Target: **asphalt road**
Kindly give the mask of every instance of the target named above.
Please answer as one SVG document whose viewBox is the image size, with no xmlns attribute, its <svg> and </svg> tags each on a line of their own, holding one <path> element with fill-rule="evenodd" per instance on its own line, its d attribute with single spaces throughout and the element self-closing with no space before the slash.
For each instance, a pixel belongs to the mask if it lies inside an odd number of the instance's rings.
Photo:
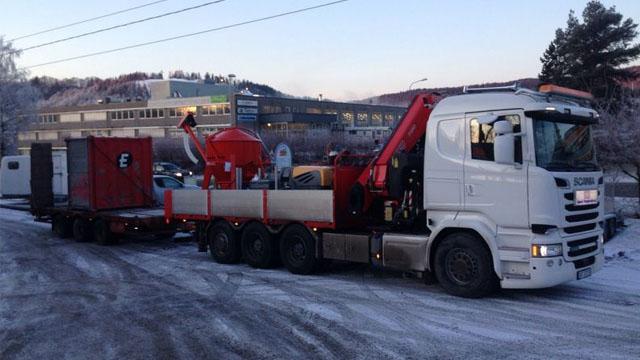
<svg viewBox="0 0 640 360">
<path fill-rule="evenodd" d="M 101 358 L 119 359 L 208 358 L 220 359 L 305 358 L 373 359 L 378 358 L 592 358 L 625 359 L 640 357 L 640 263 L 637 249 L 609 256 L 605 269 L 591 278 L 550 289 L 534 291 L 503 291 L 489 298 L 470 300 L 448 296 L 436 285 L 427 285 L 396 273 L 375 273 L 364 266 L 332 266 L 315 276 L 295 276 L 282 269 L 256 270 L 245 265 L 227 266 L 214 263 L 206 254 L 197 252 L 194 244 L 169 240 L 126 242 L 118 246 L 104 247 L 53 238 L 47 224 L 34 223 L 25 213 L 0 208 L 0 359 Z"/>
</svg>

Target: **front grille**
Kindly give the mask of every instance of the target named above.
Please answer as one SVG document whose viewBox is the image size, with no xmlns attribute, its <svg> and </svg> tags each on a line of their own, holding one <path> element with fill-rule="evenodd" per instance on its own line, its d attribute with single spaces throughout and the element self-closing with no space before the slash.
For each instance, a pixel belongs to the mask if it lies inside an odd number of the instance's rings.
<svg viewBox="0 0 640 360">
<path fill-rule="evenodd" d="M 594 213 L 589 213 L 574 215 L 566 216 L 567 223 L 568 222 L 580 222 L 595 219 L 599 216 L 597 212 Z"/>
<path fill-rule="evenodd" d="M 596 226 L 596 223 L 590 223 L 592 224 L 587 224 L 569 227 L 564 228 L 565 233 L 570 234 L 572 234 L 594 230 Z"/>
<path fill-rule="evenodd" d="M 565 205 L 565 209 L 570 212 L 577 211 L 589 210 L 596 209 L 599 205 L 599 201 L 598 203 L 589 205 L 582 205 L 580 206 L 572 204 Z"/>
<path fill-rule="evenodd" d="M 597 250 L 598 246 L 598 236 L 593 236 L 583 239 L 575 240 L 567 242 L 568 248 L 569 248 L 568 255 L 570 257 L 575 257 L 590 253 Z"/>
<path fill-rule="evenodd" d="M 595 262 L 595 256 L 591 256 L 583 259 L 577 260 L 573 262 L 575 267 L 575 269 L 580 269 L 594 264 Z"/>
<path fill-rule="evenodd" d="M 566 199 L 564 205 L 565 210 L 564 214 L 565 218 L 565 226 L 563 230 L 565 234 L 576 234 L 591 231 L 597 228 L 597 224 L 595 221 L 599 216 L 599 212 L 596 210 L 599 208 L 600 202 L 595 204 L 583 205 L 577 206 L 579 205 L 574 204 L 574 191 L 564 192 L 562 196 Z M 590 221 L 594 222 L 585 224 L 584 223 Z M 598 196 L 600 196 L 600 191 L 598 191 Z M 573 223 L 583 223 L 578 225 Z M 583 212 L 581 213 L 576 213 L 577 212 Z"/>
</svg>

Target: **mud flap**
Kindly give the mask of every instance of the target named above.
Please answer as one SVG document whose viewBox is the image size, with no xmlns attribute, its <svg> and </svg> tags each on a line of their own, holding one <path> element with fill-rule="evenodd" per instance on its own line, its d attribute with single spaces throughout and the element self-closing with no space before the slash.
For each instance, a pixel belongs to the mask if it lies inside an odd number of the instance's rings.
<svg viewBox="0 0 640 360">
<path fill-rule="evenodd" d="M 206 225 L 200 222 L 196 223 L 195 235 L 198 246 L 198 252 L 207 252 L 208 249 Z"/>
</svg>

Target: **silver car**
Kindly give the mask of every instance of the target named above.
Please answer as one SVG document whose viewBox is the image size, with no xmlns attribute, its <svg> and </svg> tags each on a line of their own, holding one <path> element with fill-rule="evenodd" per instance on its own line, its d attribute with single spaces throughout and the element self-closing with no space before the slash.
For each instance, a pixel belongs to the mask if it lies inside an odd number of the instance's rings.
<svg viewBox="0 0 640 360">
<path fill-rule="evenodd" d="M 199 189 L 199 187 L 192 185 L 186 185 L 182 182 L 172 177 L 164 175 L 153 175 L 153 185 L 154 199 L 157 204 L 162 205 L 164 204 L 164 191 L 168 189 Z"/>
</svg>

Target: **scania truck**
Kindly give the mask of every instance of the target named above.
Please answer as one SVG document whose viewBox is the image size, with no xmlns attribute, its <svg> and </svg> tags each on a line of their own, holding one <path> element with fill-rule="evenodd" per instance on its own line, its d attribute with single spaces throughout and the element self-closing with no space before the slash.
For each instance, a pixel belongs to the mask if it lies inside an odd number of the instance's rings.
<svg viewBox="0 0 640 360">
<path fill-rule="evenodd" d="M 442 97 L 437 94 L 420 94 L 415 98 L 381 150 L 371 155 L 338 154 L 330 168 L 331 184 L 316 189 L 285 187 L 289 172 L 269 169 L 263 153 L 256 154 L 257 162 L 237 163 L 237 154 L 207 141 L 207 152 L 199 142 L 197 147 L 206 163 L 205 175 L 215 174 L 214 168 L 234 179 L 224 184 L 236 184 L 222 188 L 213 181 L 197 191 L 166 191 L 165 196 L 165 217 L 167 221 L 196 221 L 201 252 L 208 249 L 215 260 L 224 264 L 242 260 L 257 268 L 273 267 L 280 262 L 293 274 L 309 274 L 324 259 L 357 262 L 422 274 L 426 278 L 435 279 L 448 293 L 465 297 L 481 297 L 498 288 L 544 288 L 587 277 L 602 268 L 603 260 L 603 174 L 597 163 L 591 129 L 599 114 L 590 106 L 591 94 L 552 85 L 541 85 L 537 91 L 517 87 L 468 89 L 461 95 Z M 178 125 L 191 135 L 196 120 L 192 117 Z M 219 149 L 215 156 L 209 153 L 209 149 Z"/>
</svg>

